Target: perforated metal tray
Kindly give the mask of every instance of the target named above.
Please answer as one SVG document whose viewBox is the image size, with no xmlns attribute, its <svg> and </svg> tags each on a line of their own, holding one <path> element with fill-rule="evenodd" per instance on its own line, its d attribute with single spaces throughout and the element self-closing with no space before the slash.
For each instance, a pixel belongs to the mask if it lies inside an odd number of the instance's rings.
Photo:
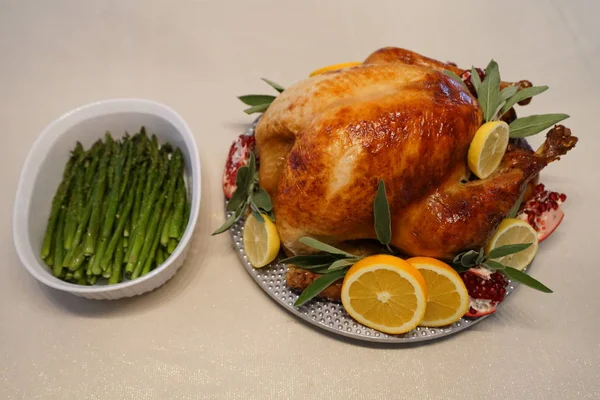
<svg viewBox="0 0 600 400">
<path fill-rule="evenodd" d="M 314 299 L 299 308 L 292 306 L 299 295 L 288 288 L 285 277 L 287 268 L 285 264 L 274 262 L 267 266 L 259 269 L 252 267 L 245 253 L 243 245 L 243 221 L 238 221 L 230 230 L 234 246 L 243 266 L 258 285 L 263 290 L 278 304 L 291 313 L 313 325 L 336 334 L 363 341 L 390 343 L 407 343 L 433 340 L 458 333 L 482 321 L 487 316 L 476 319 L 462 319 L 451 325 L 444 327 L 434 328 L 418 327 L 411 331 L 400 335 L 390 335 L 369 328 L 357 322 L 346 313 L 341 304 L 325 300 Z M 509 280 L 506 297 L 514 291 L 516 285 Z M 248 129 L 245 134 L 253 136 L 256 120 Z"/>
</svg>

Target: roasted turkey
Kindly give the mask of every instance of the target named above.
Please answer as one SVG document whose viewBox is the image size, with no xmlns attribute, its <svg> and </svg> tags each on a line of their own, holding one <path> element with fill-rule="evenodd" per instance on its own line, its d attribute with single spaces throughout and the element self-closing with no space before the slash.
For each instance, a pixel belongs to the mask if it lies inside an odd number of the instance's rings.
<svg viewBox="0 0 600 400">
<path fill-rule="evenodd" d="M 448 69 L 460 75 L 465 71 L 399 48 L 384 48 L 370 55 L 362 65 L 323 74 L 302 81 L 287 89 L 271 105 L 256 126 L 256 143 L 260 161 L 260 184 L 273 199 L 276 222 L 282 244 L 288 254 L 308 253 L 312 251 L 299 242 L 300 237 L 309 236 L 333 245 L 342 246 L 362 240 L 375 239 L 373 203 L 379 181 L 385 181 L 392 218 L 392 246 L 405 254 L 450 259 L 459 252 L 482 246 L 513 207 L 527 184 L 540 170 L 574 146 L 577 140 L 566 127 L 558 126 L 550 130 L 544 143 L 537 152 L 512 143 L 497 171 L 486 180 L 471 180 L 467 162 L 467 152 L 475 132 L 482 123 L 482 113 L 477 101 L 465 87 L 441 71 Z"/>
</svg>

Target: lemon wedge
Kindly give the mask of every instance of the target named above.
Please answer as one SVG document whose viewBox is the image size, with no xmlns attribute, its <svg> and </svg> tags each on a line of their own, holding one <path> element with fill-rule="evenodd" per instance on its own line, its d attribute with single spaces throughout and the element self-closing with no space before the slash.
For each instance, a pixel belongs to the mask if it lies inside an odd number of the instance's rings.
<svg viewBox="0 0 600 400">
<path fill-rule="evenodd" d="M 267 216 L 262 214 L 264 222 L 258 221 L 251 213 L 244 224 L 243 241 L 246 254 L 251 264 L 256 268 L 260 268 L 267 265 L 276 258 L 280 248 L 280 241 L 275 224 Z"/>
<path fill-rule="evenodd" d="M 509 126 L 503 121 L 492 121 L 484 124 L 477 130 L 468 150 L 468 164 L 471 171 L 480 179 L 484 179 L 491 175 L 498 167 L 506 151 L 509 139 Z"/>
<path fill-rule="evenodd" d="M 420 323 L 421 326 L 434 327 L 449 325 L 459 320 L 468 311 L 470 301 L 467 289 L 460 275 L 451 267 L 445 263 L 436 259 L 428 257 L 415 257 L 405 260 L 417 268 L 426 282 L 428 297 L 426 311 L 424 316 Z"/>
<path fill-rule="evenodd" d="M 538 247 L 538 243 L 537 232 L 526 222 L 522 220 L 514 218 L 508 218 L 503 220 L 499 226 L 497 231 L 489 242 L 487 250 L 488 254 L 493 249 L 506 245 L 531 243 L 531 246 L 519 252 L 495 259 L 494 260 L 506 266 L 512 267 L 521 271 L 530 264 L 537 253 Z"/>
<path fill-rule="evenodd" d="M 341 63 L 327 66 L 316 70 L 310 73 L 309 77 L 312 77 L 326 72 L 333 71 L 345 68 L 361 65 L 363 63 L 361 62 L 347 62 L 345 63 Z"/>
<path fill-rule="evenodd" d="M 417 326 L 425 314 L 427 302 L 427 289 L 425 281 L 417 269 L 409 263 L 399 258 L 388 255 L 376 255 L 362 259 L 351 267 L 346 274 L 342 285 L 341 298 L 343 306 L 350 316 L 362 324 L 385 333 L 396 334 L 408 332 Z"/>
</svg>

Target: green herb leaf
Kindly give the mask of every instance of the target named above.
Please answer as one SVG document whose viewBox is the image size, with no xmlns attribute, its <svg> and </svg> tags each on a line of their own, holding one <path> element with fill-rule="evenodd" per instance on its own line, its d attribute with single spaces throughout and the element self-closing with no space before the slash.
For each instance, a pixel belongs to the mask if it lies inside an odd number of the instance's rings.
<svg viewBox="0 0 600 400">
<path fill-rule="evenodd" d="M 328 287 L 345 276 L 346 272 L 345 270 L 337 270 L 325 274 L 318 278 L 307 287 L 298 298 L 294 304 L 295 307 L 299 307 L 315 297 Z"/>
<path fill-rule="evenodd" d="M 522 138 L 536 134 L 565 119 L 569 118 L 569 115 L 565 114 L 544 114 L 542 115 L 534 115 L 517 119 L 509 125 L 511 138 Z"/>
<path fill-rule="evenodd" d="M 263 217 L 260 213 L 260 212 L 254 203 L 251 200 L 251 212 L 255 219 L 256 218 L 259 222 L 263 223 L 265 222 Z"/>
<path fill-rule="evenodd" d="M 487 260 L 484 264 L 487 268 L 494 271 L 497 270 L 504 270 L 506 267 L 502 264 L 496 261 L 491 260 Z"/>
<path fill-rule="evenodd" d="M 456 271 L 459 273 L 464 272 L 470 269 L 470 267 L 465 267 L 460 264 L 456 263 L 451 263 L 451 267 Z"/>
<path fill-rule="evenodd" d="M 227 204 L 226 209 L 227 212 L 232 212 L 239 208 L 240 206 L 248 201 L 248 196 L 244 186 L 238 186 L 236 190 Z"/>
<path fill-rule="evenodd" d="M 261 79 L 272 87 L 277 91 L 280 93 L 284 91 L 285 89 L 280 85 L 270 80 L 265 78 L 261 78 Z"/>
<path fill-rule="evenodd" d="M 239 96 L 238 99 L 244 103 L 250 106 L 256 106 L 266 104 L 270 104 L 274 99 L 275 101 L 276 96 L 268 95 L 246 95 L 242 96 Z"/>
<path fill-rule="evenodd" d="M 261 104 L 250 107 L 244 110 L 245 113 L 249 115 L 256 113 L 260 113 L 266 111 L 270 105 L 272 103 L 263 103 L 265 104 Z"/>
<path fill-rule="evenodd" d="M 479 93 L 479 88 L 481 84 L 481 79 L 474 66 L 471 69 L 471 78 L 470 76 L 471 82 L 476 91 L 476 93 Z"/>
<path fill-rule="evenodd" d="M 521 193 L 518 200 L 517 201 L 507 216 L 507 218 L 514 218 L 516 217 L 518 213 L 526 191 L 526 186 L 525 188 Z"/>
<path fill-rule="evenodd" d="M 448 70 L 444 70 L 443 73 L 456 81 L 462 85 L 468 92 L 468 88 L 464 82 L 457 74 L 452 71 Z"/>
<path fill-rule="evenodd" d="M 482 109 L 485 121 L 487 122 L 493 120 L 495 116 L 495 113 L 502 101 L 499 89 L 500 82 L 500 78 L 498 65 L 493 59 L 485 69 L 486 77 L 479 87 L 478 94 L 478 100 Z"/>
<path fill-rule="evenodd" d="M 310 237 L 303 237 L 298 240 L 305 245 L 313 248 L 327 253 L 341 255 L 350 258 L 356 258 L 356 256 L 352 254 L 346 252 L 324 243 L 320 241 Z"/>
<path fill-rule="evenodd" d="M 287 258 L 279 261 L 282 263 L 294 265 L 299 267 L 303 267 L 329 265 L 340 259 L 336 257 L 329 254 L 316 254 L 312 255 L 300 255 Z"/>
<path fill-rule="evenodd" d="M 213 236 L 222 233 L 226 231 L 231 228 L 236 221 L 236 217 L 235 213 L 229 216 L 223 225 L 218 228 L 210 235 Z"/>
<path fill-rule="evenodd" d="M 518 87 L 516 86 L 508 86 L 501 90 L 500 95 L 501 93 L 501 98 L 506 101 L 507 100 L 513 96 L 515 95 L 518 90 Z"/>
<path fill-rule="evenodd" d="M 465 267 L 471 267 L 477 265 L 476 261 L 479 255 L 479 253 L 475 251 L 471 250 L 463 254 L 460 260 L 461 265 Z"/>
<path fill-rule="evenodd" d="M 270 198 L 267 192 L 263 188 L 259 188 L 257 191 L 252 194 L 252 200 L 257 207 L 262 210 L 269 213 L 272 209 L 272 203 Z"/>
<path fill-rule="evenodd" d="M 375 229 L 379 242 L 387 246 L 391 240 L 391 219 L 389 205 L 387 199 L 385 184 L 383 180 L 380 180 L 378 188 L 373 205 L 375 226 Z"/>
<path fill-rule="evenodd" d="M 511 244 L 498 247 L 494 249 L 489 252 L 487 258 L 490 259 L 495 259 L 503 257 L 508 255 L 517 253 L 526 249 L 530 247 L 533 243 L 528 243 L 524 244 Z"/>
<path fill-rule="evenodd" d="M 479 265 L 484 261 L 485 257 L 485 251 L 483 247 L 481 247 L 478 254 L 476 261 L 476 264 Z"/>
<path fill-rule="evenodd" d="M 508 277 L 525 285 L 545 293 L 552 293 L 553 291 L 549 288 L 537 280 L 521 271 L 518 270 L 511 267 L 506 267 L 503 271 Z"/>
<path fill-rule="evenodd" d="M 507 99 L 506 104 L 502 107 L 501 113 L 504 114 L 517 103 L 521 101 L 534 96 L 542 93 L 548 90 L 548 86 L 535 86 L 533 87 L 525 88 L 517 91 L 514 95 Z"/>
<path fill-rule="evenodd" d="M 329 266 L 328 271 L 333 271 L 345 268 L 353 265 L 359 260 L 357 259 L 341 259 L 334 262 Z"/>
<path fill-rule="evenodd" d="M 252 193 L 253 191 L 253 187 L 256 174 L 256 161 L 255 157 L 254 152 L 251 151 L 247 167 L 248 167 L 248 176 L 246 179 L 246 189 L 248 193 Z"/>
</svg>

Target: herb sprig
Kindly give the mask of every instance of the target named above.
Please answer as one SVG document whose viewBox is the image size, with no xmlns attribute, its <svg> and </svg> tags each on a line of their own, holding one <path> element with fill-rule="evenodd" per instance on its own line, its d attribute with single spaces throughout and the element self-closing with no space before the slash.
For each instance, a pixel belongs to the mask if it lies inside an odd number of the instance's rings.
<svg viewBox="0 0 600 400">
<path fill-rule="evenodd" d="M 508 86 L 500 91 L 500 73 L 498 64 L 492 59 L 485 69 L 485 77 L 483 81 L 481 79 L 475 68 L 471 68 L 470 81 L 476 92 L 478 101 L 482 109 L 484 122 L 498 120 L 516 104 L 521 101 L 535 96 L 548 90 L 548 86 L 537 86 L 526 88 L 519 90 L 517 86 Z M 561 114 L 550 114 L 534 115 L 518 118 L 509 124 L 510 138 L 524 138 L 541 132 L 555 124 L 568 118 L 570 115 L 559 113 Z M 464 81 L 457 75 L 451 71 L 446 70 L 444 73 L 464 85 Z"/>
<path fill-rule="evenodd" d="M 256 160 L 253 152 L 251 152 L 248 165 L 239 168 L 236 177 L 236 190 L 227 204 L 226 209 L 227 212 L 232 212 L 223 225 L 213 232 L 212 235 L 216 235 L 224 232 L 231 228 L 236 221 L 245 216 L 249 208 L 255 218 L 261 222 L 264 222 L 263 214 L 267 215 L 272 221 L 275 221 L 271 199 L 266 191 L 257 184 L 259 180 L 256 165 Z"/>
<path fill-rule="evenodd" d="M 244 110 L 245 113 L 249 114 L 257 113 L 261 113 L 267 110 L 271 103 L 275 100 L 276 96 L 270 95 L 259 95 L 254 94 L 248 95 L 239 96 L 238 99 L 250 107 Z M 280 85 L 270 80 L 265 78 L 260 78 L 265 82 L 273 88 L 279 93 L 283 92 L 285 89 Z"/>
<path fill-rule="evenodd" d="M 309 285 L 296 300 L 294 306 L 299 307 L 315 297 L 332 284 L 344 277 L 349 268 L 364 257 L 353 254 L 337 248 L 310 237 L 303 237 L 298 240 L 305 245 L 326 254 L 300 255 L 281 260 L 282 263 L 291 264 L 314 273 L 323 274 Z M 380 179 L 373 206 L 375 232 L 380 243 L 386 246 L 393 255 L 393 251 L 389 244 L 392 236 L 390 210 L 384 181 Z"/>
<path fill-rule="evenodd" d="M 473 267 L 481 266 L 493 271 L 498 271 L 504 274 L 510 279 L 514 280 L 539 291 L 546 293 L 553 293 L 551 289 L 529 275 L 512 267 L 506 266 L 496 260 L 500 258 L 511 254 L 515 254 L 530 247 L 533 243 L 525 244 L 513 244 L 501 246 L 493 249 L 486 255 L 483 247 L 478 251 L 471 250 L 458 255 L 453 259 L 452 266 L 458 272 L 463 272 Z"/>
</svg>

